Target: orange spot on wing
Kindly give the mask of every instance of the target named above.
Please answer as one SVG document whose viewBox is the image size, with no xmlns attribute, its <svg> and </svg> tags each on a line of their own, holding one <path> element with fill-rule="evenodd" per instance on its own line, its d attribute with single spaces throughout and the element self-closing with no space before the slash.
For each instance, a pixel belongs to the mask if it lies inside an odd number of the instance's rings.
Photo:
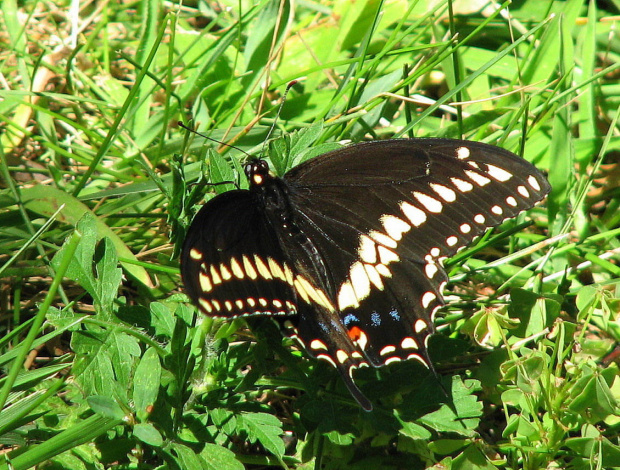
<svg viewBox="0 0 620 470">
<path fill-rule="evenodd" d="M 348 330 L 348 334 L 349 338 L 353 341 L 357 341 L 361 337 L 362 331 L 358 326 L 353 326 L 352 328 Z"/>
</svg>

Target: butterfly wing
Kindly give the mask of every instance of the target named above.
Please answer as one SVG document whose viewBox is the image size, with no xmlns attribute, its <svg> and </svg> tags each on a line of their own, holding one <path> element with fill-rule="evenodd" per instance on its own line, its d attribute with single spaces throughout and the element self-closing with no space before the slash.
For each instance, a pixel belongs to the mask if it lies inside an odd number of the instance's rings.
<svg viewBox="0 0 620 470">
<path fill-rule="evenodd" d="M 365 409 L 372 409 L 371 404 L 355 385 L 343 364 L 335 363 L 325 351 L 341 351 L 349 357 L 354 357 L 357 349 L 348 336 L 335 308 L 311 277 L 311 273 L 299 273 L 289 251 L 284 253 L 280 240 L 290 238 L 285 230 L 275 231 L 279 217 L 265 209 L 265 200 L 257 194 L 246 190 L 237 190 L 224 193 L 212 199 L 203 206 L 194 219 L 185 240 L 181 256 L 181 271 L 186 293 L 205 315 L 232 318 L 252 315 L 291 316 L 280 322 L 291 326 L 284 331 L 291 337 L 313 337 L 323 345 L 313 350 L 312 356 L 329 360 L 339 369 L 351 393 Z M 313 263 L 313 251 L 307 249 L 298 251 L 305 267 Z M 353 358 L 356 365 L 360 358 Z"/>
<path fill-rule="evenodd" d="M 199 211 L 186 237 L 181 259 L 181 271 L 188 295 L 204 314 L 232 318 L 245 315 L 287 316 L 293 326 L 288 335 L 298 338 L 312 356 L 327 360 L 338 368 L 352 394 L 366 410 L 372 406 L 352 381 L 352 369 L 366 364 L 377 366 L 412 357 L 430 366 L 426 341 L 434 331 L 433 315 L 444 302 L 441 293 L 447 278 L 441 262 L 486 230 L 536 204 L 550 189 L 543 175 L 534 167 L 510 152 L 480 143 L 442 139 L 411 139 L 374 142 L 350 146 L 305 162 L 287 173 L 283 180 L 269 176 L 260 159 L 246 167 L 252 190 L 230 191 L 211 200 Z"/>
<path fill-rule="evenodd" d="M 265 217 L 256 195 L 246 190 L 233 190 L 217 196 L 205 204 L 197 214 L 187 234 L 181 254 L 181 273 L 187 294 L 203 313 L 212 316 L 233 318 L 246 315 L 291 315 L 297 312 L 297 299 L 291 284 L 292 271 L 279 244 L 273 228 Z"/>
<path fill-rule="evenodd" d="M 290 200 L 298 212 L 298 225 L 327 265 L 326 278 L 322 281 L 337 309 L 348 336 L 370 364 L 377 366 L 412 357 L 430 366 L 426 347 L 428 338 L 434 332 L 433 315 L 444 302 L 441 293 L 447 279 L 442 262 L 487 229 L 531 207 L 550 190 L 545 177 L 529 163 L 513 154 L 493 146 L 473 142 L 442 139 L 411 139 L 373 142 L 351 146 L 326 154 L 292 169 L 284 178 L 291 189 Z M 334 362 L 349 369 L 360 365 L 360 360 L 333 350 L 329 352 Z M 309 336 L 301 339 L 311 351 L 314 338 Z"/>
</svg>

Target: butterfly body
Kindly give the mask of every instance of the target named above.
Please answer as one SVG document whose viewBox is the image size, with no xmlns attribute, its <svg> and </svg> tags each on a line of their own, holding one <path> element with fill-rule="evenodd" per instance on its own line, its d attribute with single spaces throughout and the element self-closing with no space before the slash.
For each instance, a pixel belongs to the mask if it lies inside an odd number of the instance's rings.
<svg viewBox="0 0 620 470">
<path fill-rule="evenodd" d="M 427 346 L 429 336 L 434 333 L 433 315 L 444 302 L 441 293 L 448 278 L 442 267 L 443 260 L 471 242 L 477 235 L 537 203 L 550 190 L 546 179 L 535 167 L 511 153 L 486 144 L 446 139 L 409 139 L 372 142 L 348 146 L 302 163 L 279 178 L 270 173 L 266 161 L 254 158 L 245 167 L 250 189 L 229 191 L 212 199 L 198 212 L 186 237 L 181 260 L 183 280 L 189 297 L 207 315 L 231 318 L 248 315 L 271 315 L 292 324 L 287 334 L 298 339 L 312 356 L 328 361 L 338 369 L 352 394 L 366 410 L 372 406 L 352 381 L 352 370 L 362 366 L 378 366 L 412 358 L 430 367 Z"/>
</svg>

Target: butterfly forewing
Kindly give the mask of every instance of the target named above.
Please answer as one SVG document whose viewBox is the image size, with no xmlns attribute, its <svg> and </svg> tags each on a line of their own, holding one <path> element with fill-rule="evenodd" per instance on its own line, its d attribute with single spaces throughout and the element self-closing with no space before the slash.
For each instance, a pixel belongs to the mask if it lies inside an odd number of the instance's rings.
<svg viewBox="0 0 620 470">
<path fill-rule="evenodd" d="M 549 187 L 543 175 L 528 163 L 509 152 L 485 144 L 441 139 L 429 139 L 366 143 L 330 153 L 299 166 L 284 176 L 291 189 L 291 200 L 300 213 L 299 224 L 324 258 L 329 260 L 331 293 L 350 336 L 371 364 L 380 365 L 405 358 L 416 358 L 427 364 L 426 339 L 434 332 L 433 315 L 442 302 L 441 291 L 447 279 L 441 263 L 486 230 L 532 206 L 548 192 Z"/>
</svg>

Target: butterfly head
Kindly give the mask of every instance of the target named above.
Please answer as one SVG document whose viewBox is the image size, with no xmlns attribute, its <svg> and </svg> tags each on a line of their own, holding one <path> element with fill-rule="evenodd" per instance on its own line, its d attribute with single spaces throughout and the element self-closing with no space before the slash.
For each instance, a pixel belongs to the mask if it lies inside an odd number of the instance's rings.
<svg viewBox="0 0 620 470">
<path fill-rule="evenodd" d="M 264 159 L 258 158 L 251 158 L 245 165 L 244 170 L 247 178 L 251 186 L 258 187 L 263 186 L 268 179 L 272 178 L 269 168 L 268 163 Z"/>
</svg>

